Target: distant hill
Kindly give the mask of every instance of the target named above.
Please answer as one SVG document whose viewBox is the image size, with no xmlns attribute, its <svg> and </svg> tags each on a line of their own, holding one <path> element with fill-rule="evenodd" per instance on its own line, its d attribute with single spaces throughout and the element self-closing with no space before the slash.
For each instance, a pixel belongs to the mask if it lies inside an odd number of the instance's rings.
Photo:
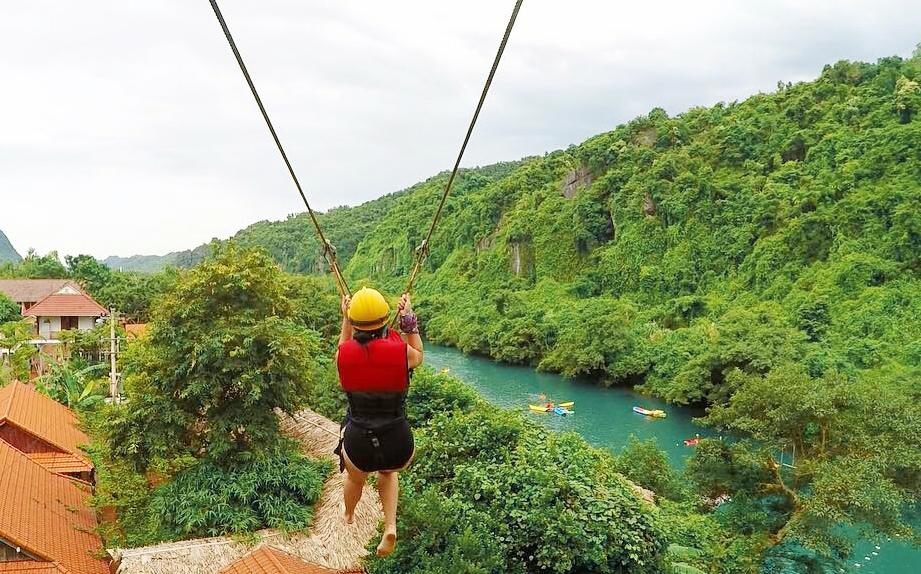
<svg viewBox="0 0 921 574">
<path fill-rule="evenodd" d="M 280 221 L 259 221 L 237 232 L 232 238 L 243 247 L 262 247 L 287 271 L 298 273 L 325 272 L 325 264 L 309 216 L 304 212 Z M 432 193 L 443 188 L 448 173 L 441 173 L 406 189 L 392 193 L 353 207 L 337 207 L 317 215 L 326 237 L 336 247 L 339 263 L 345 267 L 360 243 L 388 214 L 399 201 L 410 196 L 431 198 Z M 205 244 L 192 249 L 161 255 L 137 255 L 129 257 L 110 256 L 102 262 L 111 268 L 126 271 L 155 272 L 167 267 L 187 268 L 200 262 L 208 253 L 209 245 Z M 521 162 L 515 161 L 462 170 L 452 194 L 457 197 L 505 177 L 520 166 Z"/>
<path fill-rule="evenodd" d="M 135 255 L 127 257 L 111 256 L 104 259 L 103 263 L 112 269 L 126 271 L 134 271 L 150 273 L 156 272 L 168 267 L 187 268 L 200 261 L 205 257 L 208 251 L 208 245 L 202 245 L 192 250 L 187 250 L 169 253 L 165 255 Z"/>
<path fill-rule="evenodd" d="M 22 258 L 12 245 L 6 235 L 0 229 L 0 263 L 11 262 L 19 262 Z"/>
</svg>

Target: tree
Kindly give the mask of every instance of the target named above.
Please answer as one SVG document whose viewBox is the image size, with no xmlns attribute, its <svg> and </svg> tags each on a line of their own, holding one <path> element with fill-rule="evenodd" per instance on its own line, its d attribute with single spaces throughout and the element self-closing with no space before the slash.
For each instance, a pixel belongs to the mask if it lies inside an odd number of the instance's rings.
<svg viewBox="0 0 921 574">
<path fill-rule="evenodd" d="M 682 486 L 678 480 L 665 453 L 659 448 L 654 438 L 643 441 L 632 435 L 616 459 L 615 468 L 622 474 L 634 482 L 655 492 L 660 497 L 678 499 L 684 496 Z"/>
<path fill-rule="evenodd" d="M 656 519 L 626 480 L 616 472 L 610 453 L 595 449 L 575 434 L 550 432 L 516 414 L 481 403 L 471 404 L 470 389 L 443 375 L 436 376 L 429 370 L 420 370 L 413 379 L 421 378 L 426 389 L 418 395 L 411 390 L 407 408 L 421 428 L 418 433 L 417 454 L 412 471 L 401 477 L 400 545 L 391 557 L 369 561 L 368 571 L 374 574 L 460 572 L 540 572 L 600 574 L 653 572 L 664 551 L 664 536 Z M 425 403 L 435 397 L 435 405 Z"/>
<path fill-rule="evenodd" d="M 155 307 L 148 337 L 134 344 L 125 357 L 127 406 L 115 409 L 107 426 L 108 438 L 114 452 L 133 460 L 142 469 L 153 457 L 167 458 L 185 453 L 229 465 L 263 456 L 282 444 L 275 409 L 290 413 L 302 407 L 321 361 L 319 336 L 298 323 L 293 302 L 287 297 L 280 269 L 261 252 L 242 250 L 231 244 L 216 250 L 212 257 L 191 271 L 180 274 L 176 284 Z"/>
<path fill-rule="evenodd" d="M 758 446 L 739 444 L 731 448 L 699 448 L 691 471 L 710 494 L 728 493 L 750 499 L 775 500 L 776 526 L 772 531 L 774 543 L 791 539 L 823 552 L 843 554 L 849 546 L 840 529 L 847 525 L 863 530 L 868 536 L 912 534 L 911 525 L 902 514 L 921 494 L 921 454 L 913 437 L 921 436 L 921 390 L 910 382 L 917 379 L 918 372 L 875 373 L 873 377 L 853 379 L 831 371 L 819 379 L 810 377 L 802 366 L 790 364 L 764 375 L 747 375 L 737 370 L 729 376 L 737 380 L 738 389 L 726 405 L 712 406 L 705 423 L 749 436 L 759 441 Z M 784 467 L 778 457 L 780 452 L 791 454 L 794 448 L 796 455 L 794 468 Z"/>
<path fill-rule="evenodd" d="M 0 348 L 5 349 L 4 354 L 0 356 L 0 387 L 14 380 L 28 380 L 30 373 L 30 359 L 37 352 L 34 346 L 27 343 L 32 337 L 33 326 L 28 321 L 13 321 L 5 323 L 0 323 Z"/>
<path fill-rule="evenodd" d="M 68 277 L 67 269 L 61 264 L 57 251 L 52 251 L 43 256 L 36 253 L 34 249 L 30 249 L 24 259 L 17 264 L 8 266 L 5 274 L 9 274 L 15 277 L 34 279 L 51 278 L 64 278 Z"/>
<path fill-rule="evenodd" d="M 0 294 L 0 324 L 12 321 L 17 321 L 22 319 L 20 312 L 20 306 L 1 293 Z"/>
<path fill-rule="evenodd" d="M 113 271 L 108 267 L 89 255 L 78 255 L 76 256 L 65 256 L 65 262 L 72 278 L 79 283 L 88 291 L 95 296 L 101 293 L 112 283 Z"/>
<path fill-rule="evenodd" d="M 903 125 L 909 123 L 913 114 L 921 108 L 921 88 L 917 82 L 902 76 L 897 80 L 896 85 L 895 97 L 896 109 L 900 116 L 900 121 Z"/>
</svg>

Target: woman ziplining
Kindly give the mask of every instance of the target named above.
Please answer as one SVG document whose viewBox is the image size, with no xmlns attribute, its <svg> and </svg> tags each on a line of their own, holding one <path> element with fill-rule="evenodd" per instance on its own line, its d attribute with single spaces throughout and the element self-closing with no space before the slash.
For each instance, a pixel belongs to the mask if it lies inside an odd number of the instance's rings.
<svg viewBox="0 0 921 574">
<path fill-rule="evenodd" d="M 348 471 L 344 487 L 345 518 L 350 525 L 370 472 L 378 472 L 377 486 L 384 513 L 384 530 L 376 552 L 380 556 L 390 555 L 396 543 L 396 516 L 398 496 L 398 473 L 409 465 L 414 454 L 413 434 L 405 415 L 405 403 L 412 369 L 423 363 L 423 345 L 408 293 L 403 295 L 398 306 L 399 335 L 387 325 L 391 310 L 384 297 L 375 289 L 363 288 L 352 297 L 343 296 L 341 308 L 343 316 L 336 361 L 340 384 L 348 399 L 348 411 L 340 433 L 340 440 L 335 452 L 340 457 L 340 471 Z"/>
<path fill-rule="evenodd" d="M 341 386 L 348 396 L 349 410 L 341 429 L 340 440 L 335 452 L 340 456 L 340 472 L 348 471 L 344 489 L 345 519 L 351 524 L 355 507 L 360 499 L 369 473 L 378 472 L 378 486 L 385 516 L 384 532 L 376 553 L 381 556 L 390 555 L 396 544 L 396 520 L 398 489 L 398 472 L 408 466 L 414 454 L 412 432 L 405 417 L 404 408 L 411 370 L 422 363 L 423 349 L 416 318 L 412 311 L 409 294 L 429 252 L 429 244 L 455 180 L 464 154 L 500 62 L 523 1 L 517 0 L 453 167 L 425 237 L 415 252 L 415 260 L 393 321 L 388 321 L 391 307 L 377 290 L 363 288 L 353 296 L 339 267 L 335 249 L 325 236 L 303 190 L 239 52 L 216 0 L 209 0 L 215 14 L 292 179 L 307 209 L 325 259 L 333 276 L 342 300 L 343 321 L 336 358 Z M 398 321 L 403 337 L 391 328 Z"/>
</svg>

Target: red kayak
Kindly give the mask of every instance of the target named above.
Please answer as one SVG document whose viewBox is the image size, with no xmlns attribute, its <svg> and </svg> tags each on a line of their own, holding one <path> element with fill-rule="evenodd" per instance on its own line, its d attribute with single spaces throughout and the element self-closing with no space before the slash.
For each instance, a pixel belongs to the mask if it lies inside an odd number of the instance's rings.
<svg viewBox="0 0 921 574">
<path fill-rule="evenodd" d="M 690 439 L 686 439 L 683 441 L 685 445 L 691 447 L 691 446 L 695 446 L 699 443 L 701 439 L 698 437 L 697 437 Z"/>
</svg>

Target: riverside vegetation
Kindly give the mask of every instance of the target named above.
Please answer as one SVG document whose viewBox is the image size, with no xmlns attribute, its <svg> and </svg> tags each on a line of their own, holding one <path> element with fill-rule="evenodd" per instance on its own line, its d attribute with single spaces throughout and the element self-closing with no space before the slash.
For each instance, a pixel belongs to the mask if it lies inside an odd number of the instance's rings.
<svg viewBox="0 0 921 574">
<path fill-rule="evenodd" d="M 629 385 L 676 403 L 707 406 L 703 422 L 741 437 L 733 444 L 703 440 L 680 476 L 650 443 L 633 442 L 616 458 L 590 447 L 576 436 L 548 434 L 512 413 L 487 408 L 457 381 L 422 370 L 413 380 L 410 410 L 419 429 L 417 465 L 405 476 L 398 552 L 369 564 L 371 572 L 614 572 L 807 573 L 837 570 L 847 555 L 854 534 L 911 538 L 921 483 L 921 293 L 921 50 L 910 59 L 884 58 L 874 64 L 842 62 L 826 67 L 816 81 L 779 85 L 776 92 L 669 117 L 660 109 L 576 146 L 541 157 L 464 171 L 449 201 L 416 294 L 429 338 L 499 359 L 593 379 L 604 385 Z M 262 256 L 214 244 L 215 257 L 192 271 L 168 273 L 164 311 L 152 314 L 164 330 L 135 357 L 137 388 L 168 416 L 167 436 L 133 426 L 127 410 L 119 422 L 130 440 L 109 442 L 153 452 L 169 488 L 183 488 L 179 475 L 203 464 L 194 413 L 166 400 L 184 375 L 200 374 L 188 351 L 198 348 L 217 367 L 228 358 L 227 380 L 258 381 L 236 355 L 221 356 L 196 330 L 174 332 L 186 342 L 166 338 L 173 321 L 187 313 L 176 292 L 192 296 L 189 320 L 214 294 L 208 289 L 256 269 L 275 278 L 266 295 L 283 310 L 269 336 L 306 341 L 304 373 L 283 373 L 303 386 L 283 409 L 306 403 L 332 417 L 342 413 L 329 356 L 336 305 L 330 284 L 321 278 L 280 276 Z M 445 173 L 398 194 L 322 216 L 354 283 L 367 281 L 398 294 L 446 177 Z M 262 249 L 289 272 L 318 271 L 319 254 L 303 215 L 275 224 L 264 222 L 243 231 L 236 241 Z M 140 525 L 156 510 L 147 478 L 134 466 L 138 488 L 118 498 L 125 516 L 141 507 Z M 658 491 L 657 507 L 639 503 L 619 473 Z M 239 308 L 248 321 L 231 329 L 269 329 L 270 316 L 254 317 Z M 777 453 L 795 446 L 798 460 L 794 469 L 779 466 Z M 170 536 L 235 529 L 225 524 L 201 530 L 174 528 Z M 231 349 L 251 350 L 246 339 L 230 335 Z M 237 442 L 222 440 L 215 448 L 231 455 Z M 247 287 L 221 305 L 248 300 Z M 190 385 L 204 392 L 218 378 Z M 713 510 L 713 500 L 726 495 L 732 500 Z M 205 402 L 223 395 L 205 392 Z"/>
</svg>

